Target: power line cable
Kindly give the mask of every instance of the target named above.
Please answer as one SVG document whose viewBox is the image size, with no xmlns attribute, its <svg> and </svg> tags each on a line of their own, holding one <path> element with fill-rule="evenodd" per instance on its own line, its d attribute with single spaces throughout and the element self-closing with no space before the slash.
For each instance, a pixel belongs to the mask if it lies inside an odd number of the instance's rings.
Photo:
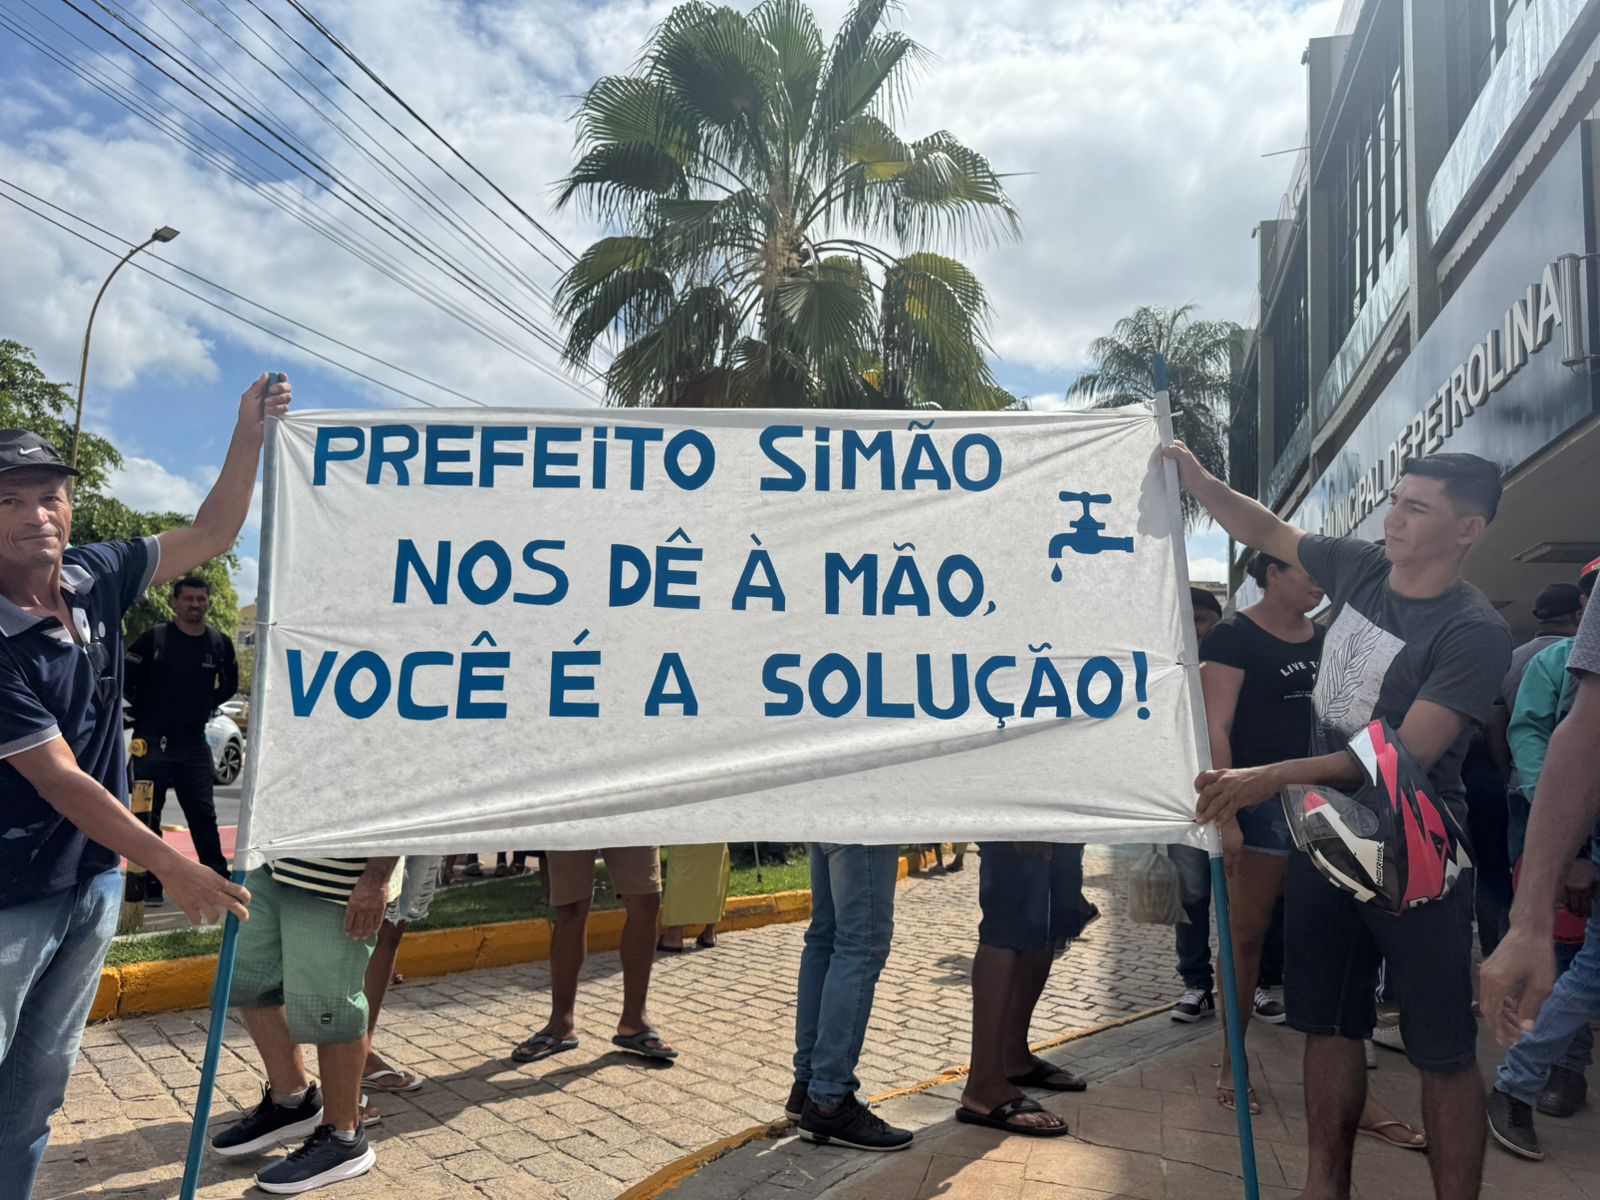
<svg viewBox="0 0 1600 1200">
<path fill-rule="evenodd" d="M 425 407 L 434 408 L 439 406 L 413 394 L 360 371 L 222 306 L 191 290 L 155 275 L 170 286 L 280 341 L 328 364 L 409 399 Z M 105 253 L 118 254 L 117 250 L 101 245 L 94 240 L 5 193 L 0 193 L 0 200 L 6 200 L 34 216 Z M 148 274 L 154 274 L 140 266 Z"/>
<path fill-rule="evenodd" d="M 412 196 L 413 200 L 428 211 L 436 223 L 515 285 L 524 289 L 554 312 L 548 292 L 473 227 L 450 205 L 295 65 L 223 3 L 219 6 L 237 21 L 378 149 L 394 161 L 412 182 L 407 182 L 270 64 L 257 55 L 194 0 L 182 0 L 186 6 L 294 96 L 356 152 Z M 248 92 L 247 86 L 157 0 L 149 2 L 240 90 Z"/>
<path fill-rule="evenodd" d="M 414 109 L 371 68 L 348 48 L 313 14 L 298 0 L 287 0 L 288 4 L 405 111 L 531 225 L 575 262 L 577 256 L 458 150 Z M 260 8 L 255 0 L 247 0 L 255 7 Z M 499 218 L 510 229 L 509 223 Z"/>
<path fill-rule="evenodd" d="M 446 168 L 371 103 L 324 60 L 287 30 L 269 13 L 251 0 L 251 6 L 290 42 L 421 156 L 481 205 L 481 201 Z M 337 111 L 381 149 L 382 145 L 354 116 L 339 104 L 224 0 L 216 0 L 219 7 L 292 70 Z M 524 243 L 555 270 L 564 271 L 562 266 L 524 238 Z M 420 183 L 420 178 L 410 171 L 392 151 L 384 150 L 390 157 Z M 429 187 L 429 193 L 454 214 L 455 209 Z M 200 12 L 195 0 L 183 0 L 190 7 Z"/>
<path fill-rule="evenodd" d="M 166 267 L 286 323 L 419 382 L 480 407 L 493 407 L 487 403 L 367 352 L 271 308 L 195 272 L 158 256 L 156 260 Z M 0 176 L 0 184 L 114 241 L 135 244 L 8 179 Z M 132 265 L 170 286 L 178 286 L 138 261 L 133 261 Z"/>
<path fill-rule="evenodd" d="M 101 78 L 57 53 L 52 47 L 35 40 L 32 31 L 16 26 L 0 11 L 0 24 L 11 29 L 36 49 L 134 113 L 240 183 L 251 188 L 283 212 L 306 225 L 395 282 L 546 375 L 595 403 L 598 398 L 580 388 L 568 377 L 523 350 L 420 278 L 389 262 L 374 247 L 370 252 L 342 237 L 336 219 L 309 200 L 290 192 L 295 199 L 329 221 L 325 227 L 317 218 L 288 204 L 275 188 L 249 176 L 226 158 L 211 151 L 185 130 L 145 106 L 115 83 Z M 119 64 L 67 30 L 71 36 L 160 100 L 160 95 Z M 360 237 L 352 231 L 344 231 L 359 244 Z M 261 165 L 246 155 L 246 161 Z M 223 144 L 225 152 L 234 149 Z"/>
<path fill-rule="evenodd" d="M 102 23 L 72 0 L 62 0 L 63 3 L 150 66 L 201 102 L 204 106 L 251 139 L 291 169 L 303 175 L 376 228 L 402 245 L 410 240 L 412 252 L 428 258 L 465 287 L 476 292 L 489 303 L 559 354 L 563 348 L 553 335 L 531 321 L 502 298 L 484 289 L 411 230 L 381 211 L 379 215 L 390 225 L 399 228 L 398 235 L 329 184 L 318 179 L 293 160 L 270 144 L 113 30 Z M 185 71 L 252 120 L 257 119 L 224 93 L 187 63 L 141 32 L 100 0 L 88 0 L 137 36 L 141 37 Z M 302 157 L 292 144 L 268 127 L 263 126 L 274 138 Z M 335 178 L 333 182 L 345 186 Z"/>
</svg>

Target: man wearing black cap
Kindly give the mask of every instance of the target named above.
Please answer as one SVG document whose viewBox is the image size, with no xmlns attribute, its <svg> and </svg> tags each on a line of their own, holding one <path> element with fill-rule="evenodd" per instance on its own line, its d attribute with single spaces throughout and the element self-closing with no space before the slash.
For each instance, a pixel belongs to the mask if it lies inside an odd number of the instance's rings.
<svg viewBox="0 0 1600 1200">
<path fill-rule="evenodd" d="M 0 1199 L 27 1198 L 48 1139 L 50 1115 L 60 1107 L 120 908 L 119 858 L 125 855 L 163 877 L 170 897 L 195 923 L 214 923 L 225 911 L 246 919 L 249 893 L 168 847 L 128 810 L 121 715 L 123 615 L 149 586 L 173 580 L 232 548 L 249 509 L 268 416 L 282 416 L 290 402 L 289 385 L 263 376 L 245 392 L 223 470 L 192 524 L 148 539 L 70 547 L 73 472 L 46 441 L 27 430 L 0 430 L 0 947 L 5 948 L 0 984 Z"/>
</svg>

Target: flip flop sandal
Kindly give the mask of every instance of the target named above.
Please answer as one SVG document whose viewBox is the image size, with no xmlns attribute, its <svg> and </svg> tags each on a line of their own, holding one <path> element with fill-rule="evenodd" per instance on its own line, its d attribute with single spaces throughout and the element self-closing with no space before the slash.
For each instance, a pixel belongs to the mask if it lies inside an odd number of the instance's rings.
<svg viewBox="0 0 1600 1200">
<path fill-rule="evenodd" d="M 674 954 L 684 954 L 687 948 L 681 945 L 675 947 L 666 944 L 664 940 L 658 940 L 656 950 L 661 953 Z"/>
<path fill-rule="evenodd" d="M 389 1068 L 373 1072 L 363 1077 L 363 1084 L 375 1091 L 399 1093 L 408 1093 L 418 1091 L 426 1081 L 424 1077 L 411 1072 Z M 410 1083 L 404 1082 L 409 1077 Z"/>
<path fill-rule="evenodd" d="M 1023 1114 L 1046 1112 L 1037 1102 L 1025 1097 L 1020 1097 L 1001 1104 L 986 1114 L 975 1111 L 962 1104 L 956 1109 L 956 1118 L 960 1122 L 996 1129 L 1019 1136 L 1034 1137 L 1058 1137 L 1067 1135 L 1068 1128 L 1065 1122 L 1055 1126 L 1032 1126 L 1011 1124 L 1011 1118 Z"/>
<path fill-rule="evenodd" d="M 579 1044 L 578 1038 L 557 1039 L 550 1034 L 541 1032 L 530 1037 L 516 1047 L 510 1056 L 513 1062 L 524 1064 L 538 1062 L 558 1054 L 567 1052 L 577 1048 Z"/>
<path fill-rule="evenodd" d="M 719 943 L 715 937 L 708 941 L 703 935 L 696 938 L 696 945 L 703 949 L 715 949 Z"/>
<path fill-rule="evenodd" d="M 1236 1094 L 1233 1085 L 1229 1083 L 1218 1082 L 1216 1086 L 1217 1094 L 1217 1100 L 1220 1106 L 1229 1111 L 1236 1111 Z M 1250 1115 L 1259 1115 L 1262 1111 L 1256 1091 L 1252 1085 L 1247 1092 Z"/>
<path fill-rule="evenodd" d="M 1017 1087 L 1030 1087 L 1058 1093 L 1075 1093 L 1084 1092 L 1087 1088 L 1087 1083 L 1069 1071 L 1055 1067 L 1042 1060 L 1036 1060 L 1034 1066 L 1027 1072 L 1022 1075 L 1008 1076 L 1008 1081 Z M 1067 1083 L 1050 1082 L 1057 1076 L 1066 1076 Z"/>
<path fill-rule="evenodd" d="M 1402 1130 L 1407 1135 L 1416 1135 L 1419 1131 L 1413 1129 L 1403 1121 L 1395 1120 L 1387 1120 L 1368 1126 L 1358 1126 L 1358 1133 L 1381 1141 L 1398 1149 L 1414 1151 L 1425 1151 L 1428 1147 L 1426 1138 L 1418 1142 L 1391 1137 L 1385 1130 L 1393 1129 Z"/>
<path fill-rule="evenodd" d="M 361 1124 L 366 1127 L 378 1125 L 382 1120 L 382 1115 L 375 1105 L 369 1104 L 369 1097 L 365 1094 L 361 1094 L 359 1101 L 359 1111 L 358 1116 Z"/>
<path fill-rule="evenodd" d="M 482 878 L 484 874 L 481 864 L 474 862 L 463 869 L 462 874 L 467 877 L 474 878 Z"/>
<path fill-rule="evenodd" d="M 625 1051 L 651 1060 L 670 1061 L 678 1057 L 678 1051 L 667 1047 L 657 1032 L 651 1029 L 646 1029 L 632 1035 L 617 1035 L 612 1038 L 612 1043 Z M 653 1046 L 649 1045 L 650 1041 L 658 1044 Z"/>
</svg>

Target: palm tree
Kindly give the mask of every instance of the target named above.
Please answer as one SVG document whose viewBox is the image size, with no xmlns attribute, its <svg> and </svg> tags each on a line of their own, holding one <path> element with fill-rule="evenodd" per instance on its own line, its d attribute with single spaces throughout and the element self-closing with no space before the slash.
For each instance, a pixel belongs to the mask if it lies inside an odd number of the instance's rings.
<svg viewBox="0 0 1600 1200">
<path fill-rule="evenodd" d="M 564 357 L 574 366 L 588 363 L 601 339 L 620 334 L 621 347 L 605 372 L 608 400 L 621 405 L 755 405 L 850 407 L 1004 407 L 1012 398 L 996 387 L 985 357 L 989 307 L 973 272 L 937 248 L 1019 235 L 1018 216 L 989 162 L 944 131 L 906 142 L 891 127 L 906 95 L 909 74 L 925 55 L 905 34 L 881 27 L 889 0 L 857 0 L 829 47 L 801 0 L 766 0 L 747 14 L 694 1 L 675 8 L 653 35 L 632 74 L 601 78 L 583 97 L 576 113 L 579 161 L 559 186 L 558 207 L 576 201 L 617 232 L 593 243 L 564 276 L 556 298 L 569 328 Z"/>
<path fill-rule="evenodd" d="M 1091 408 L 1108 408 L 1153 401 L 1157 392 L 1151 361 L 1156 354 L 1164 356 L 1169 376 L 1168 390 L 1175 436 L 1187 443 L 1203 466 L 1217 477 L 1227 479 L 1227 434 L 1230 403 L 1236 387 L 1232 365 L 1232 349 L 1241 329 L 1234 322 L 1193 319 L 1196 305 L 1189 304 L 1171 310 L 1143 305 L 1116 323 L 1111 334 L 1092 341 L 1089 351 L 1097 366 L 1079 375 L 1067 391 L 1068 400 L 1079 399 Z M 1185 524 L 1192 528 L 1201 512 L 1191 497 L 1183 493 Z"/>
</svg>

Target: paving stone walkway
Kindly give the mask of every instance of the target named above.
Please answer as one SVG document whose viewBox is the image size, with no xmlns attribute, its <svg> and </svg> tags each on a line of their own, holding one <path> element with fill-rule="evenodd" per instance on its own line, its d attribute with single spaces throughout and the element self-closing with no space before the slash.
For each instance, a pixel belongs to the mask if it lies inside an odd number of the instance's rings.
<svg viewBox="0 0 1600 1200">
<path fill-rule="evenodd" d="M 661 1068 L 608 1051 L 622 986 L 615 953 L 591 957 L 580 995 L 580 1049 L 530 1068 L 511 1065 L 508 1050 L 546 1017 L 549 971 L 542 963 L 410 982 L 390 993 L 377 1046 L 391 1061 L 429 1076 L 428 1086 L 411 1096 L 381 1095 L 382 1124 L 374 1130 L 379 1164 L 369 1176 L 328 1193 L 347 1200 L 369 1197 L 606 1200 L 689 1151 L 778 1116 L 790 1081 L 794 986 L 805 926 L 793 924 L 725 935 L 719 949 L 659 960 L 651 988 L 651 1018 L 683 1054 L 676 1064 Z M 36 1200 L 99 1196 L 162 1200 L 177 1194 L 204 1040 L 203 1010 L 116 1021 L 90 1029 L 36 1189 Z M 907 880 L 900 888 L 894 951 L 882 979 L 860 1074 L 869 1096 L 925 1080 L 969 1060 L 969 975 L 978 919 L 976 860 L 962 873 Z M 1038 1010 L 1034 1034 L 1041 1040 L 1174 1000 L 1171 930 L 1127 923 L 1106 851 L 1086 860 L 1087 893 L 1105 914 L 1059 964 Z M 259 1100 L 262 1076 L 243 1028 L 229 1021 L 213 1120 L 219 1124 Z M 200 1194 L 210 1200 L 244 1195 L 254 1168 L 210 1160 Z"/>
<path fill-rule="evenodd" d="M 1219 1034 L 1213 1021 L 1197 1032 L 1159 1016 L 1093 1036 L 1044 1057 L 1070 1063 L 1091 1081 L 1083 1095 L 1037 1097 L 1069 1122 L 1070 1137 L 1030 1139 L 962 1125 L 951 1119 L 961 1088 L 960 1081 L 877 1106 L 884 1119 L 919 1131 L 911 1150 L 879 1157 L 811 1145 L 789 1134 L 736 1149 L 664 1195 L 666 1200 L 1243 1200 L 1237 1116 L 1215 1102 Z M 1300 1065 L 1302 1038 L 1287 1030 L 1256 1026 L 1250 1033 L 1251 1076 L 1264 1110 L 1254 1121 L 1261 1200 L 1295 1200 L 1306 1184 L 1306 1131 Z M 1593 1200 L 1600 1195 L 1600 1109 L 1590 1105 L 1568 1120 L 1536 1119 L 1547 1160 L 1531 1164 L 1489 1144 L 1481 1200 Z M 1434 1195 L 1426 1155 L 1358 1137 L 1351 1200 L 1423 1200 Z M 1419 1077 L 1401 1055 L 1379 1051 L 1379 1067 L 1368 1075 L 1371 1089 L 1397 1116 L 1420 1125 Z M 1485 1074 L 1501 1055 L 1485 1033 L 1478 1047 Z"/>
</svg>

